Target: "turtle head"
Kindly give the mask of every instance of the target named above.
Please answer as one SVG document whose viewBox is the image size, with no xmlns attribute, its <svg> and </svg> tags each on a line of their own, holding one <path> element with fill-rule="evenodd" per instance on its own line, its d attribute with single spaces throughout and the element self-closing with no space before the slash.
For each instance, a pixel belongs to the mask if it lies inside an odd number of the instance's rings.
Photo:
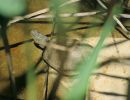
<svg viewBox="0 0 130 100">
<path fill-rule="evenodd" d="M 36 30 L 32 30 L 31 33 L 31 35 L 34 40 L 35 45 L 38 47 L 42 48 L 42 49 L 46 47 L 46 44 L 49 40 L 50 39 L 46 36 L 42 34 Z"/>
</svg>

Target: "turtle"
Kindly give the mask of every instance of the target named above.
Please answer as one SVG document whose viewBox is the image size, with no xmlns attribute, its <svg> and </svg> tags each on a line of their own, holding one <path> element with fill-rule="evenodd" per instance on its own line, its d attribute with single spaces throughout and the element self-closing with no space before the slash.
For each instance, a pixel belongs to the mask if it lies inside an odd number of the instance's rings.
<svg viewBox="0 0 130 100">
<path fill-rule="evenodd" d="M 71 38 L 67 39 L 67 43 L 66 44 L 68 45 L 64 46 L 56 43 L 56 37 L 54 36 L 53 35 L 50 39 L 48 36 L 44 35 L 36 30 L 32 30 L 34 31 L 31 31 L 32 38 L 34 39 L 34 43 L 40 48 L 45 51 L 43 53 L 43 58 L 46 63 L 55 70 L 56 70 L 57 72 L 60 67 L 60 65 L 65 66 L 62 70 L 63 72 L 65 71 L 70 72 L 72 73 L 76 68 L 74 67 L 87 56 L 91 52 L 93 48 L 90 44 L 84 43 L 83 44 L 81 39 L 79 39 Z M 62 56 L 63 55 L 67 55 L 66 59 L 64 58 L 63 60 Z M 64 64 L 64 65 L 61 64 L 65 63 Z M 61 53 L 62 55 L 60 55 Z M 62 62 L 61 60 L 62 58 Z"/>
<path fill-rule="evenodd" d="M 74 83 L 75 83 L 76 79 L 73 78 L 80 73 L 77 71 L 78 67 L 78 64 L 89 54 L 90 54 L 93 48 L 92 46 L 86 43 L 82 43 L 82 39 L 75 39 L 74 37 L 72 38 L 68 38 L 66 44 L 64 45 L 60 45 L 62 44 L 57 43 L 57 39 L 56 36 L 53 36 L 49 38 L 48 36 L 43 35 L 39 32 L 35 30 L 34 32 L 34 29 L 31 33 L 33 40 L 34 38 L 34 43 L 43 50 L 43 59 L 46 64 L 50 67 L 49 70 L 49 75 L 48 79 L 50 87 L 54 87 L 53 86 L 57 77 L 59 76 L 61 77 L 62 75 L 62 78 L 59 83 L 60 84 L 58 88 L 58 93 L 62 93 L 62 92 L 66 91 L 71 88 Z M 57 96 L 62 99 L 63 96 Z"/>
</svg>

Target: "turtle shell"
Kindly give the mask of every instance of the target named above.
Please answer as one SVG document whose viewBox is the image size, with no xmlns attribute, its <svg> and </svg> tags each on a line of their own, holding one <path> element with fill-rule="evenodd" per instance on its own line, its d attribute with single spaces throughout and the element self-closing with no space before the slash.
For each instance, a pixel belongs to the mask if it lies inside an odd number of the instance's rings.
<svg viewBox="0 0 130 100">
<path fill-rule="evenodd" d="M 74 41 L 75 40 L 67 40 L 67 46 L 63 46 L 59 45 L 59 49 L 57 48 L 54 47 L 56 46 L 49 46 L 49 43 L 48 46 L 46 48 L 45 53 L 44 51 L 43 57 L 44 61 L 46 61 L 52 68 L 53 66 L 53 69 L 62 71 L 63 72 L 70 74 L 70 73 L 72 74 L 76 74 L 76 72 L 75 72 L 78 66 L 76 65 L 78 64 L 92 51 L 92 46 L 88 44 L 84 43 L 80 42 L 82 41 L 77 41 L 77 39 L 75 44 Z M 51 43 L 56 44 L 56 39 L 53 39 Z M 60 47 L 63 47 L 67 49 L 62 50 L 64 49 L 60 49 Z"/>
</svg>

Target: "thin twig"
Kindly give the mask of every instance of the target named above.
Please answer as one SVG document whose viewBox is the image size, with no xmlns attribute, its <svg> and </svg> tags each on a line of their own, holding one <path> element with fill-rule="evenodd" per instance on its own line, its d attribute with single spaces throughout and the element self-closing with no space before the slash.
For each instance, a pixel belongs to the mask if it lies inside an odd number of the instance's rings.
<svg viewBox="0 0 130 100">
<path fill-rule="evenodd" d="M 83 17 L 95 15 L 101 12 L 99 11 L 92 11 L 94 12 L 89 12 L 75 13 L 64 13 L 59 15 L 59 17 Z M 29 20 L 30 19 L 39 19 L 50 18 L 54 18 L 54 15 L 48 14 L 44 15 L 46 14 L 42 15 L 39 15 L 31 17 L 27 17 L 25 18 Z M 25 19 L 24 15 L 23 17 L 21 16 L 22 17 L 18 17 L 12 20 L 8 23 L 8 26 L 12 24 Z"/>
<path fill-rule="evenodd" d="M 49 8 L 45 8 L 45 9 L 40 10 L 30 14 L 24 15 L 26 16 L 21 16 L 15 17 L 12 21 L 11 19 L 8 23 L 8 26 L 19 21 L 32 18 L 32 17 L 40 15 L 46 13 L 50 10 Z"/>
<path fill-rule="evenodd" d="M 128 31 L 125 27 L 117 17 L 118 16 L 114 15 L 113 18 L 117 23 L 123 30 L 123 31 L 128 32 Z"/>
<path fill-rule="evenodd" d="M 26 40 L 24 41 L 18 42 L 14 44 L 9 45 L 9 48 L 14 48 L 25 43 L 28 43 L 33 41 L 33 39 L 28 39 L 30 40 Z M 3 47 L 0 47 L 0 51 L 5 49 L 5 46 L 1 46 Z"/>
<path fill-rule="evenodd" d="M 79 2 L 81 0 L 70 0 L 60 5 L 60 7 L 62 7 L 76 2 Z"/>
<path fill-rule="evenodd" d="M 116 30 L 124 37 L 129 40 L 130 40 L 129 34 L 128 36 L 127 33 L 122 31 L 120 28 L 116 27 Z"/>
<path fill-rule="evenodd" d="M 6 56 L 8 68 L 9 75 L 10 81 L 10 85 L 12 89 L 13 97 L 14 99 L 12 100 L 15 100 L 17 96 L 15 95 L 17 95 L 17 91 L 16 86 L 14 72 L 13 67 L 11 54 L 9 45 L 6 31 L 7 29 L 7 25 L 6 27 L 7 23 L 7 19 L 6 19 L 2 17 L 1 18 L 2 22 L 1 23 L 2 28 L 1 29 L 1 34 L 3 42 L 5 49 Z"/>
<path fill-rule="evenodd" d="M 97 1 L 102 8 L 106 10 L 107 9 L 108 9 L 104 3 L 100 0 L 97 0 Z"/>
<path fill-rule="evenodd" d="M 50 8 L 47 8 L 40 10 L 30 14 L 28 14 L 24 16 L 15 17 L 14 19 L 9 21 L 8 26 L 19 21 L 32 18 L 38 16 L 42 14 L 44 14 L 50 11 Z M 60 5 L 59 7 L 63 7 L 69 4 L 71 4 L 79 1 L 81 0 L 70 0 Z"/>
<path fill-rule="evenodd" d="M 95 15 L 101 12 L 99 11 L 95 11 L 93 12 L 89 12 L 75 13 L 69 13 L 59 14 L 59 17 L 85 17 Z M 31 18 L 32 19 L 37 19 L 50 18 L 54 18 L 54 15 L 47 14 L 49 15 L 42 15 Z"/>
<path fill-rule="evenodd" d="M 130 14 L 120 14 L 120 18 L 121 17 L 129 19 L 130 18 Z"/>
<path fill-rule="evenodd" d="M 45 79 L 46 83 L 45 86 L 46 84 L 45 93 L 45 100 L 47 100 L 48 92 L 48 86 L 49 74 L 49 66 L 47 64 L 47 69 L 48 67 L 46 75 L 46 81 Z"/>
</svg>

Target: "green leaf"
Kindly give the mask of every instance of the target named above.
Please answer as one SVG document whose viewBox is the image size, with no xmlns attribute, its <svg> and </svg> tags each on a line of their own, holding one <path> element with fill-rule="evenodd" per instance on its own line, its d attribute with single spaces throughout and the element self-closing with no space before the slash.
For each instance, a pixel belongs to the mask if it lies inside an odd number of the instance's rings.
<svg viewBox="0 0 130 100">
<path fill-rule="evenodd" d="M 25 13 L 26 5 L 26 0 L 0 0 L 0 14 L 3 16 L 7 17 L 11 17 L 19 15 L 23 13 L 24 11 Z"/>
<path fill-rule="evenodd" d="M 80 73 L 77 77 L 77 83 L 73 85 L 69 93 L 66 94 L 64 100 L 83 100 L 85 95 L 87 95 L 87 92 L 89 92 L 85 90 L 88 90 L 89 84 L 89 78 L 91 74 L 97 66 L 96 60 L 97 62 L 98 55 L 100 52 L 103 46 L 104 41 L 109 35 L 113 30 L 115 26 L 116 23 L 115 22 L 113 19 L 113 15 L 115 15 L 116 13 L 116 15 L 120 14 L 122 10 L 121 8 L 121 4 L 120 3 L 116 3 L 112 10 L 112 11 L 104 25 L 102 30 L 100 34 L 100 39 L 97 44 L 95 48 L 94 48 L 92 52 L 89 56 L 89 57 L 87 56 L 84 61 L 83 60 L 79 66 L 80 67 L 79 72 Z"/>
</svg>

